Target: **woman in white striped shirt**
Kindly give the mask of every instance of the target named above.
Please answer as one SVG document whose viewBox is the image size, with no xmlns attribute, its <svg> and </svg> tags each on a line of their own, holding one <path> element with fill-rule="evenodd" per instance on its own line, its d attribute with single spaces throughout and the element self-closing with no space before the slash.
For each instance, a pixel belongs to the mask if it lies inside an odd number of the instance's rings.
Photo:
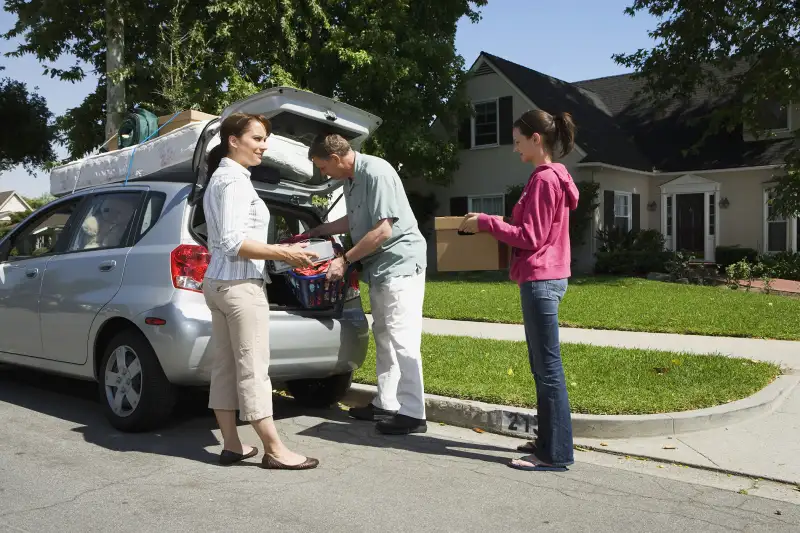
<svg viewBox="0 0 800 533">
<path fill-rule="evenodd" d="M 251 422 L 266 450 L 261 464 L 263 468 L 297 470 L 315 468 L 319 462 L 290 451 L 281 441 L 273 420 L 272 388 L 269 376 L 269 306 L 265 290 L 269 277 L 265 269 L 265 260 L 273 259 L 285 261 L 295 266 L 309 266 L 317 255 L 298 246 L 271 245 L 266 242 L 270 213 L 252 185 L 248 168 L 260 165 L 271 129 L 269 121 L 261 116 L 238 113 L 225 118 L 220 129 L 221 143 L 209 153 L 208 171 L 211 176 L 203 200 L 208 232 L 208 246 L 211 258 L 203 283 L 204 296 L 212 314 L 212 333 L 210 343 L 213 360 L 209 405 L 214 410 L 223 438 L 223 449 L 219 458 L 220 464 L 229 465 L 258 454 L 258 448 L 243 445 L 238 435 L 235 411 L 239 410 L 241 420 Z"/>
</svg>

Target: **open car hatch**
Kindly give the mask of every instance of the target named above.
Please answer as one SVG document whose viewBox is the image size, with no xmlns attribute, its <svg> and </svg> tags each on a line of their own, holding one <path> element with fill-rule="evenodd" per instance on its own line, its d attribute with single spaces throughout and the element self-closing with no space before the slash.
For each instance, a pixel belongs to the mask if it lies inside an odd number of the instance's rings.
<svg viewBox="0 0 800 533">
<path fill-rule="evenodd" d="M 381 119 L 375 115 L 341 102 L 310 92 L 288 87 L 275 87 L 259 93 L 226 107 L 220 117 L 209 122 L 202 133 L 195 149 L 192 166 L 196 179 L 191 201 L 196 202 L 199 190 L 205 188 L 207 180 L 207 153 L 220 143 L 218 133 L 222 121 L 233 113 L 240 112 L 263 115 L 271 121 L 272 130 L 261 165 L 250 169 L 255 187 L 266 194 L 287 200 L 296 205 L 311 205 L 313 196 L 328 195 L 341 185 L 341 181 L 333 180 L 321 174 L 307 157 L 308 147 L 319 133 L 338 133 L 348 140 L 354 149 L 359 149 L 363 143 L 381 125 Z"/>
</svg>

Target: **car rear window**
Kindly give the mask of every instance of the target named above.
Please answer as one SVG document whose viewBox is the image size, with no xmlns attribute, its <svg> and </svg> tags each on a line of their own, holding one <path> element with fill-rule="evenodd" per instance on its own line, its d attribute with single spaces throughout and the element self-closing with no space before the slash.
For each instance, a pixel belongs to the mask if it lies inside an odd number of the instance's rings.
<svg viewBox="0 0 800 533">
<path fill-rule="evenodd" d="M 159 219 L 166 199 L 166 194 L 158 192 L 148 192 L 148 194 L 141 219 L 136 234 L 135 242 L 139 242 L 155 225 Z"/>
</svg>

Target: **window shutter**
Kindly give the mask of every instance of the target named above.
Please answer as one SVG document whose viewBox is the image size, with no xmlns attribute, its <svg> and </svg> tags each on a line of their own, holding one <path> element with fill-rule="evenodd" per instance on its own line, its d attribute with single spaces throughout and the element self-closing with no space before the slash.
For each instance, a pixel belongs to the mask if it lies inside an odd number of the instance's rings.
<svg viewBox="0 0 800 533">
<path fill-rule="evenodd" d="M 608 191 L 607 189 L 604 193 L 604 214 L 603 227 L 608 231 L 614 224 L 614 191 Z"/>
<path fill-rule="evenodd" d="M 509 96 L 499 98 L 499 144 L 504 145 L 509 145 L 513 144 L 513 137 L 512 132 L 514 119 L 513 112 L 513 98 Z"/>
<path fill-rule="evenodd" d="M 640 204 L 640 194 L 632 194 L 632 227 L 633 231 L 638 231 L 641 229 Z"/>
<path fill-rule="evenodd" d="M 468 212 L 468 199 L 465 195 L 461 197 L 450 197 L 450 216 L 465 216 Z"/>
<path fill-rule="evenodd" d="M 470 149 L 472 144 L 471 118 L 468 118 L 461 122 L 461 125 L 459 129 L 458 138 L 459 146 L 463 149 Z"/>
</svg>

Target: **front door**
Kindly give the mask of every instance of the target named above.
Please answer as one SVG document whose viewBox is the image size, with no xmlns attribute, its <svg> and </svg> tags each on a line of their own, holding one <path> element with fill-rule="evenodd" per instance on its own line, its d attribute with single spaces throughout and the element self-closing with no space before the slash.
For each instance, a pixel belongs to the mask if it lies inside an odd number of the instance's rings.
<svg viewBox="0 0 800 533">
<path fill-rule="evenodd" d="M 41 289 L 47 265 L 63 247 L 65 231 L 83 197 L 79 197 L 56 204 L 15 230 L 0 246 L 0 352 L 33 357 L 42 357 L 42 340 L 39 325 L 39 316 Z"/>
<path fill-rule="evenodd" d="M 705 255 L 705 228 L 704 193 L 694 193 L 690 194 L 676 194 L 676 251 L 692 253 L 697 259 L 703 259 Z"/>
<path fill-rule="evenodd" d="M 47 266 L 42 285 L 39 317 L 41 326 L 43 358 L 67 363 L 82 364 L 87 360 L 89 332 L 94 319 L 100 311 L 116 294 L 121 286 L 126 259 L 131 247 L 131 227 L 142 202 L 143 193 L 140 189 L 122 192 L 106 192 L 92 195 L 77 217 L 78 221 L 62 254 L 53 257 Z"/>
</svg>

